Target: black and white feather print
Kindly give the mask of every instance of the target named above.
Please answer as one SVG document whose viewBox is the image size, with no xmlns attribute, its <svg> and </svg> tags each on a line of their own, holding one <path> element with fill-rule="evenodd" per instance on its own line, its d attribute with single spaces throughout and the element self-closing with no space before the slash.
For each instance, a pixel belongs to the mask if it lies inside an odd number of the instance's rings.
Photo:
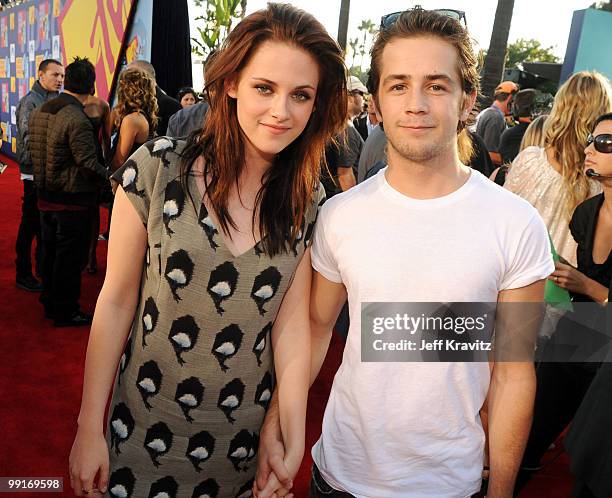
<svg viewBox="0 0 612 498">
<path fill-rule="evenodd" d="M 221 305 L 226 300 L 230 298 L 234 293 L 237 285 L 239 274 L 234 265 L 229 260 L 214 269 L 211 273 L 208 284 L 207 290 L 215 305 L 217 311 L 221 316 L 225 311 Z"/>
<path fill-rule="evenodd" d="M 300 244 L 304 238 L 304 222 L 302 222 L 302 224 L 296 235 L 296 237 L 292 245 L 292 251 L 295 257 L 299 256 L 298 255 L 298 248 Z"/>
<path fill-rule="evenodd" d="M 150 411 L 152 407 L 149 401 L 149 399 L 159 393 L 162 384 L 163 376 L 161 371 L 155 361 L 150 360 L 140 367 L 136 381 L 136 385 L 142 397 L 145 407 Z"/>
<path fill-rule="evenodd" d="M 152 462 L 155 467 L 159 467 L 161 464 L 159 460 L 163 456 L 170 451 L 173 441 L 173 434 L 164 422 L 158 422 L 150 427 L 147 431 L 144 442 L 144 446 L 151 458 Z"/>
<path fill-rule="evenodd" d="M 197 377 L 191 377 L 179 383 L 177 387 L 174 399 L 178 404 L 188 422 L 193 422 L 194 419 L 190 416 L 190 411 L 197 408 L 201 405 L 204 396 L 205 388 Z"/>
<path fill-rule="evenodd" d="M 168 237 L 175 233 L 170 227 L 170 222 L 178 218 L 182 214 L 185 204 L 185 193 L 179 177 L 167 184 L 165 191 L 165 195 L 163 207 L 163 221 Z"/>
<path fill-rule="evenodd" d="M 120 359 L 119 365 L 119 369 L 118 384 L 121 385 L 121 381 L 124 373 L 128 366 L 131 358 L 132 352 L 132 336 L 130 336 L 126 342 L 125 348 L 123 353 Z"/>
<path fill-rule="evenodd" d="M 132 159 L 128 159 L 123 166 L 121 170 L 121 185 L 123 189 L 126 193 L 133 194 L 140 197 L 145 197 L 145 190 L 138 190 L 137 186 L 139 174 L 138 167 L 137 163 Z"/>
<path fill-rule="evenodd" d="M 187 449 L 185 454 L 198 472 L 202 471 L 201 465 L 205 462 L 210 459 L 213 454 L 215 447 L 215 440 L 211 434 L 206 431 L 202 431 L 189 438 Z"/>
<path fill-rule="evenodd" d="M 159 311 L 157 306 L 153 297 L 149 297 L 146 301 L 143 309 L 142 318 L 143 332 L 142 337 L 142 344 L 143 350 L 146 346 L 146 340 L 147 336 L 153 332 L 157 324 L 159 317 Z"/>
<path fill-rule="evenodd" d="M 249 467 L 248 463 L 256 456 L 259 440 L 258 435 L 247 430 L 243 429 L 233 438 L 229 446 L 227 457 L 232 463 L 236 471 L 247 471 Z"/>
<path fill-rule="evenodd" d="M 157 157 L 161 159 L 163 164 L 165 168 L 168 168 L 170 164 L 170 159 L 168 156 L 173 153 L 176 148 L 177 142 L 170 137 L 162 136 L 150 141 L 145 144 L 146 147 L 149 151 L 152 157 Z"/>
<path fill-rule="evenodd" d="M 108 489 L 109 495 L 114 498 L 131 498 L 133 494 L 136 481 L 135 476 L 129 467 L 122 467 L 112 472 L 109 480 Z"/>
<path fill-rule="evenodd" d="M 257 360 L 258 366 L 262 365 L 261 357 L 265 350 L 271 333 L 272 327 L 272 322 L 269 322 L 259 333 L 256 338 L 253 346 L 252 351 L 255 355 Z"/>
<path fill-rule="evenodd" d="M 251 292 L 251 297 L 255 302 L 258 308 L 260 315 L 264 315 L 267 311 L 264 307 L 266 303 L 272 299 L 276 293 L 281 282 L 282 276 L 278 269 L 274 265 L 264 270 L 254 279 L 254 283 Z"/>
<path fill-rule="evenodd" d="M 270 372 L 266 372 L 257 387 L 256 390 L 254 402 L 263 408 L 267 411 L 270 400 L 272 396 L 272 376 Z"/>
<path fill-rule="evenodd" d="M 178 484 L 176 480 L 171 476 L 166 476 L 154 482 L 151 486 L 148 498 L 176 498 L 178 490 Z"/>
<path fill-rule="evenodd" d="M 223 387 L 220 391 L 217 407 L 224 413 L 228 421 L 233 424 L 235 420 L 232 415 L 234 411 L 238 409 L 241 405 L 243 400 L 245 389 L 245 385 L 239 378 L 235 378 Z"/>
<path fill-rule="evenodd" d="M 237 353 L 241 346 L 243 337 L 243 333 L 239 326 L 235 324 L 230 324 L 219 332 L 216 336 L 211 351 L 218 361 L 221 368 L 224 372 L 230 368 L 224 363 L 229 359 L 233 357 Z"/>
<path fill-rule="evenodd" d="M 190 283 L 193 276 L 194 264 L 186 250 L 180 249 L 169 256 L 166 265 L 165 277 L 171 289 L 171 291 L 176 302 L 182 300 L 178 294 L 179 290 L 187 287 Z"/>
<path fill-rule="evenodd" d="M 209 213 L 203 202 L 200 208 L 200 212 L 198 218 L 198 222 L 204 231 L 207 237 L 209 244 L 212 249 L 216 251 L 219 245 L 214 239 L 219 232 L 214 225 L 212 219 L 209 215 Z"/>
<path fill-rule="evenodd" d="M 238 491 L 235 498 L 251 498 L 253 495 L 252 490 L 254 482 L 254 479 L 250 479 L 252 480 L 247 481 Z"/>
<path fill-rule="evenodd" d="M 118 456 L 121 452 L 120 445 L 129 439 L 133 432 L 135 425 L 135 421 L 129 409 L 125 403 L 121 402 L 114 407 L 110 420 L 110 431 L 111 449 L 115 448 L 115 452 Z"/>
<path fill-rule="evenodd" d="M 199 336 L 200 329 L 195 321 L 194 317 L 190 315 L 186 315 L 178 318 L 173 321 L 168 337 L 171 344 L 175 352 L 178 361 L 180 365 L 185 364 L 185 360 L 182 358 L 182 354 L 186 352 L 191 351 L 196 344 Z"/>
<path fill-rule="evenodd" d="M 210 478 L 200 483 L 195 487 L 191 498 L 217 498 L 219 493 L 220 487 L 214 479 Z"/>
<path fill-rule="evenodd" d="M 253 250 L 256 256 L 261 257 L 262 254 L 264 254 L 264 252 L 261 241 L 259 241 L 254 245 Z"/>
<path fill-rule="evenodd" d="M 305 250 L 308 246 L 312 237 L 314 231 L 316 220 L 314 220 L 308 224 L 304 238 L 304 248 Z"/>
</svg>

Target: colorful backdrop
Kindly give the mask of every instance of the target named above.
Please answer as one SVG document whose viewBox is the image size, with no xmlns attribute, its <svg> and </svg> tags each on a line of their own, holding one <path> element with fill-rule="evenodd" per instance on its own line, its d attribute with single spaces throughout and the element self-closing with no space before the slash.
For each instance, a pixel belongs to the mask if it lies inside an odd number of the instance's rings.
<svg viewBox="0 0 612 498">
<path fill-rule="evenodd" d="M 115 72 L 118 66 L 121 47 L 128 30 L 128 21 L 136 0 L 31 0 L 0 12 L 0 125 L 2 132 L 0 143 L 0 152 L 13 156 L 16 150 L 16 121 L 15 112 L 19 99 L 27 93 L 37 77 L 37 66 L 45 58 L 57 58 L 65 65 L 76 56 L 87 56 L 96 67 L 96 92 L 98 96 L 108 99 Z M 150 40 L 145 39 L 146 27 L 141 27 L 133 39 L 128 53 L 143 58 L 150 53 Z M 152 0 L 143 0 L 144 10 Z"/>
</svg>

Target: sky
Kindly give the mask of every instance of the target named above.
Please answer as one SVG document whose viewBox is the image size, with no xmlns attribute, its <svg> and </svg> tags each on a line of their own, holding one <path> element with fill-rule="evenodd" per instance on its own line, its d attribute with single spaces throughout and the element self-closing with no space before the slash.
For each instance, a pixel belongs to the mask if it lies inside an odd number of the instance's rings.
<svg viewBox="0 0 612 498">
<path fill-rule="evenodd" d="M 552 47 L 553 53 L 562 59 L 564 58 L 574 10 L 586 9 L 594 0 L 515 0 L 513 16 L 509 39 L 510 43 L 521 38 L 539 40 L 544 47 Z M 354 38 L 359 35 L 358 27 L 363 20 L 370 19 L 378 26 L 382 15 L 402 10 L 418 4 L 425 8 L 450 8 L 465 11 L 468 29 L 476 42 L 476 48 L 488 49 L 497 4 L 497 0 L 422 0 L 408 3 L 404 0 L 351 0 L 348 39 Z M 288 2 L 313 14 L 326 28 L 332 36 L 337 37 L 338 20 L 341 0 L 295 0 Z M 247 14 L 265 7 L 268 0 L 247 0 Z M 194 88 L 200 89 L 203 83 L 202 66 L 194 63 Z M 192 0 L 189 0 L 191 24 L 194 32 L 194 18 L 197 14 Z"/>
</svg>

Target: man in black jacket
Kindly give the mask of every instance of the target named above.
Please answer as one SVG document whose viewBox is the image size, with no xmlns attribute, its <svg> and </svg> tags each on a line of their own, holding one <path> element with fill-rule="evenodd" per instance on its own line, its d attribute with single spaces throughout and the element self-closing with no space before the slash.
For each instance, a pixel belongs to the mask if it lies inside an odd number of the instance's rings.
<svg viewBox="0 0 612 498">
<path fill-rule="evenodd" d="M 57 96 L 62 87 L 64 76 L 64 67 L 59 61 L 52 59 L 45 59 L 38 66 L 38 78 L 30 90 L 19 102 L 16 110 L 17 128 L 17 156 L 24 192 L 22 204 L 22 215 L 16 241 L 16 283 L 17 287 L 30 292 L 42 292 L 42 286 L 35 278 L 32 273 L 31 251 L 34 238 L 36 238 L 36 271 L 40 272 L 41 253 L 40 230 L 40 216 L 37 205 L 36 191 L 33 180 L 33 169 L 29 144 L 29 130 L 28 126 L 29 118 L 34 109 L 40 106 L 46 101 Z"/>
<path fill-rule="evenodd" d="M 91 323 L 91 317 L 80 310 L 79 303 L 81 280 L 81 272 L 86 260 L 91 220 L 91 208 L 96 206 L 97 191 L 107 183 L 106 169 L 98 160 L 94 138 L 93 126 L 84 111 L 84 104 L 94 86 L 95 80 L 95 67 L 86 59 L 77 59 L 66 67 L 64 91 L 60 96 L 47 102 L 33 112 L 29 122 L 31 154 L 38 197 L 38 205 L 41 215 L 42 255 L 42 276 L 44 289 L 41 298 L 46 317 L 54 319 L 55 326 L 72 326 L 87 325 Z"/>
</svg>

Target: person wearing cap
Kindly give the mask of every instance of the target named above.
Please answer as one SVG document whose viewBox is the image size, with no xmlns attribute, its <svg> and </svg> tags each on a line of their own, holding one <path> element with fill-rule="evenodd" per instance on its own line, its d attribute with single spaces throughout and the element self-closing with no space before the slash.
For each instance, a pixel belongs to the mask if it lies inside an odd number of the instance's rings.
<svg viewBox="0 0 612 498">
<path fill-rule="evenodd" d="M 492 105 L 480 113 L 477 118 L 476 132 L 484 141 L 494 164 L 498 165 L 502 164 L 502 158 L 499 149 L 500 139 L 502 134 L 506 128 L 505 116 L 510 115 L 510 104 L 514 94 L 519 90 L 518 86 L 513 81 L 504 81 L 497 86 L 494 92 L 494 101 Z"/>
<path fill-rule="evenodd" d="M 335 141 L 327 146 L 325 155 L 327 167 L 322 170 L 321 181 L 329 198 L 356 185 L 357 172 L 360 156 L 364 142 L 360 134 L 354 126 L 353 121 L 362 111 L 363 105 L 363 98 L 367 91 L 365 85 L 355 76 L 350 76 L 347 82 L 348 97 L 347 116 L 347 121 L 345 130 L 335 137 Z"/>
<path fill-rule="evenodd" d="M 537 91 L 533 89 L 526 89 L 520 91 L 514 95 L 511 108 L 511 112 L 517 124 L 503 132 L 500 139 L 499 150 L 503 164 L 511 163 L 519 152 L 522 139 L 527 129 L 533 118 L 534 113 L 535 99 Z"/>
</svg>

